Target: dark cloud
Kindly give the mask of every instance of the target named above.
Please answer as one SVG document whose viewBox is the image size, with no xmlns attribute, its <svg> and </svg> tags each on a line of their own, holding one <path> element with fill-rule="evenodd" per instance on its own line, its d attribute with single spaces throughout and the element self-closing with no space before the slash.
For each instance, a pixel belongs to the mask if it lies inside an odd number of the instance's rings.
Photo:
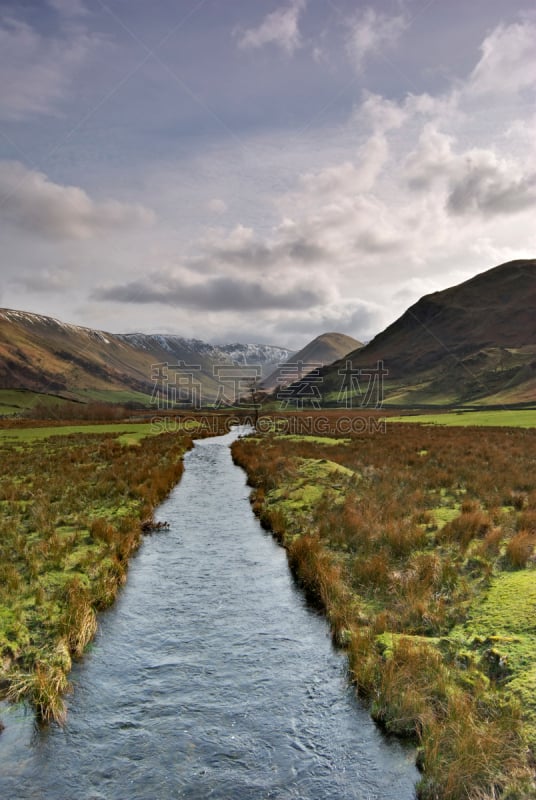
<svg viewBox="0 0 536 800">
<path fill-rule="evenodd" d="M 328 257 L 326 251 L 318 245 L 302 237 L 298 237 L 287 242 L 272 244 L 268 244 L 257 241 L 246 241 L 235 247 L 228 247 L 214 248 L 209 252 L 207 257 L 209 261 L 217 261 L 236 266 L 268 267 L 280 264 L 284 260 L 289 258 L 304 264 L 315 263 Z"/>
<path fill-rule="evenodd" d="M 34 235 L 38 235 L 51 240 L 86 239 L 123 229 L 136 229 L 150 225 L 155 221 L 154 212 L 140 204 L 123 203 L 115 200 L 95 201 L 81 188 L 76 186 L 65 186 L 51 181 L 46 174 L 28 168 L 19 162 L 9 161 L 0 161 L 0 194 L 2 198 L 2 216 L 10 223 Z"/>
<path fill-rule="evenodd" d="M 275 309 L 280 310 L 304 309 L 318 304 L 322 300 L 319 292 L 297 286 L 288 288 L 280 292 L 274 292 L 267 289 L 259 283 L 249 282 L 223 277 L 219 277 L 203 283 L 189 285 L 172 278 L 158 278 L 153 282 L 146 280 L 134 281 L 124 285 L 98 289 L 93 292 L 93 299 L 139 304 L 156 303 L 208 311 L 239 311 L 243 312 Z"/>
<path fill-rule="evenodd" d="M 398 249 L 402 246 L 401 240 L 383 235 L 373 230 L 368 230 L 360 234 L 355 243 L 356 249 L 366 253 L 375 254 L 391 252 Z"/>
<path fill-rule="evenodd" d="M 479 212 L 486 215 L 505 214 L 514 214 L 536 205 L 536 176 L 532 175 L 521 179 L 513 179 L 506 174 L 486 164 L 475 166 L 452 188 L 447 201 L 448 210 L 453 214 L 463 214 L 469 212 Z"/>
</svg>

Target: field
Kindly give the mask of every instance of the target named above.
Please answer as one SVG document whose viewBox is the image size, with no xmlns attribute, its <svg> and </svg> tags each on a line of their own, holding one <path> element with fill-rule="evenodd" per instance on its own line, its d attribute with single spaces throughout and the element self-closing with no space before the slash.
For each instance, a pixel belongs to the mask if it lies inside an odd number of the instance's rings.
<svg viewBox="0 0 536 800">
<path fill-rule="evenodd" d="M 533 768 L 536 745 L 536 472 L 536 431 L 520 427 L 458 427 L 400 424 L 389 420 L 384 432 L 324 437 L 270 433 L 240 440 L 233 445 L 233 456 L 248 472 L 254 510 L 287 550 L 290 567 L 312 602 L 327 613 L 335 641 L 347 650 L 351 677 L 380 725 L 392 734 L 411 737 L 419 744 L 420 798 L 451 800 L 536 797 Z"/>
<path fill-rule="evenodd" d="M 435 424 L 460 427 L 458 426 L 515 427 L 532 428 L 536 427 L 536 409 L 516 410 L 508 410 L 477 411 L 460 411 L 431 414 L 410 414 L 400 417 L 391 417 L 391 421 L 404 422 L 415 422 L 428 425 Z"/>
<path fill-rule="evenodd" d="M 181 477 L 183 452 L 193 444 L 188 433 L 167 433 L 149 423 L 131 424 L 125 422 L 96 425 L 58 425 L 54 427 L 6 427 L 0 431 L 0 457 L 2 465 L 0 480 L 0 695 L 15 701 L 26 698 L 36 709 L 38 719 L 64 721 L 66 710 L 64 698 L 69 689 L 68 676 L 73 658 L 80 658 L 97 629 L 97 612 L 111 604 L 126 578 L 129 558 L 141 542 L 143 530 L 151 530 L 152 512 Z"/>
<path fill-rule="evenodd" d="M 9 416 L 15 414 L 22 414 L 33 408 L 36 404 L 41 403 L 45 404 L 57 413 L 61 413 L 61 409 L 74 405 L 71 401 L 63 400 L 58 397 L 46 395 L 23 389 L 0 389 L 0 416 Z"/>
</svg>

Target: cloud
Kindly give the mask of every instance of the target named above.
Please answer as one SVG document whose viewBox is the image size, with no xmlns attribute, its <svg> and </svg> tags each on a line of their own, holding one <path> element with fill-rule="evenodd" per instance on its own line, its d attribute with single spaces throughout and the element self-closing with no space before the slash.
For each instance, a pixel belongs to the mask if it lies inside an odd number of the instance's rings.
<svg viewBox="0 0 536 800">
<path fill-rule="evenodd" d="M 408 116 L 408 111 L 399 104 L 374 93 L 369 92 L 365 92 L 364 100 L 355 116 L 357 121 L 361 119 L 368 122 L 374 133 L 380 134 L 384 134 L 391 130 L 400 128 L 406 120 Z"/>
<path fill-rule="evenodd" d="M 289 262 L 297 262 L 302 265 L 325 261 L 327 254 L 321 246 L 305 237 L 288 229 L 284 225 L 276 231 L 276 240 L 260 240 L 251 229 L 238 226 L 224 239 L 207 243 L 204 254 L 201 259 L 201 264 L 212 264 L 214 268 L 219 269 L 223 266 L 231 266 L 259 270 L 275 267 L 282 267 Z"/>
<path fill-rule="evenodd" d="M 476 213 L 486 216 L 515 214 L 536 205 L 536 173 L 534 169 L 511 158 L 499 157 L 492 148 L 472 148 L 458 153 L 454 153 L 455 139 L 441 133 L 432 124 L 424 127 L 417 150 L 408 157 L 406 164 L 409 185 L 414 189 L 428 191 L 444 191 L 446 209 L 453 215 L 470 215 Z"/>
<path fill-rule="evenodd" d="M 291 0 L 289 7 L 282 7 L 267 15 L 258 27 L 235 31 L 238 38 L 238 44 L 241 49 L 257 49 L 269 44 L 278 46 L 290 55 L 301 46 L 301 37 L 299 29 L 299 18 L 306 5 L 306 0 Z"/>
<path fill-rule="evenodd" d="M 73 270 L 61 269 L 42 269 L 36 273 L 13 278 L 11 283 L 22 287 L 28 292 L 35 293 L 52 293 L 62 292 L 76 285 L 76 277 Z"/>
<path fill-rule="evenodd" d="M 447 205 L 449 211 L 454 214 L 465 214 L 469 212 L 478 212 L 485 215 L 494 215 L 513 214 L 536 205 L 536 173 L 525 175 L 517 174 L 517 165 L 504 159 L 498 159 L 493 153 L 477 150 L 465 157 L 463 175 L 451 185 Z"/>
<path fill-rule="evenodd" d="M 371 7 L 367 7 L 353 19 L 347 45 L 349 55 L 358 73 L 363 72 L 366 61 L 376 56 L 386 48 L 392 48 L 409 25 L 404 15 L 390 16 L 378 11 Z"/>
<path fill-rule="evenodd" d="M 31 234 L 36 234 L 52 240 L 73 239 L 89 239 L 107 232 L 150 225 L 154 220 L 154 213 L 142 205 L 125 203 L 114 200 L 94 201 L 82 188 L 52 183 L 44 173 L 29 169 L 19 162 L 3 161 L 0 165 L 0 217 Z"/>
<path fill-rule="evenodd" d="M 481 46 L 481 57 L 470 77 L 468 89 L 471 94 L 476 95 L 516 92 L 536 86 L 536 60 L 534 46 L 536 39 L 536 24 L 532 19 L 528 18 L 523 21 L 507 25 L 499 25 L 485 38 Z"/>
<path fill-rule="evenodd" d="M 80 30 L 70 32 L 68 36 L 44 36 L 25 22 L 5 16 L 0 22 L 0 73 L 2 77 L 2 103 L 0 109 L 0 119 L 6 121 L 24 120 L 32 116 L 55 113 L 60 103 L 68 95 L 76 69 L 87 60 L 89 54 L 102 45 L 104 40 L 101 35 Z"/>
<path fill-rule="evenodd" d="M 442 178 L 454 177 L 454 168 L 456 164 L 456 159 L 452 150 L 454 141 L 453 137 L 445 134 L 437 129 L 436 123 L 426 123 L 420 134 L 417 148 L 408 155 L 405 162 L 405 175 L 410 187 L 417 190 L 423 190 L 431 188 L 436 180 Z"/>
<path fill-rule="evenodd" d="M 204 282 L 189 284 L 180 278 L 159 274 L 152 275 L 151 280 L 140 280 L 121 285 L 94 290 L 93 297 L 98 300 L 111 300 L 116 302 L 140 304 L 157 303 L 182 308 L 190 308 L 205 311 L 239 311 L 245 314 L 249 312 L 274 309 L 280 310 L 285 309 L 290 310 L 308 308 L 321 302 L 321 294 L 315 291 L 298 286 L 288 286 L 281 291 L 273 291 L 260 282 L 252 282 L 225 277 L 212 278 Z"/>
<path fill-rule="evenodd" d="M 207 209 L 211 212 L 218 215 L 224 214 L 228 209 L 227 204 L 220 198 L 211 198 L 207 204 Z"/>
</svg>

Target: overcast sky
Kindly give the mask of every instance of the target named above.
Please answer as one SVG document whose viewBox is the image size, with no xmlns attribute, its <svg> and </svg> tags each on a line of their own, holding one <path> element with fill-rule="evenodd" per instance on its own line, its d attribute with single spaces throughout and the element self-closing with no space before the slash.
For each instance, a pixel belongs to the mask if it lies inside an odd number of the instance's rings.
<svg viewBox="0 0 536 800">
<path fill-rule="evenodd" d="M 115 332 L 165 332 L 217 341 L 265 342 L 297 348 L 323 331 L 339 331 L 367 340 L 425 293 L 447 287 L 512 258 L 536 256 L 536 13 L 530 0 L 219 0 L 0 0 L 0 306 L 28 310 Z"/>
</svg>

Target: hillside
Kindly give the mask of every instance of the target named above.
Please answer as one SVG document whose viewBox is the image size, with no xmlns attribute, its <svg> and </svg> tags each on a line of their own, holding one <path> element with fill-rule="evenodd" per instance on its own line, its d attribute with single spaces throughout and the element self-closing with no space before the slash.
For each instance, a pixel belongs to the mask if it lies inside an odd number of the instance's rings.
<svg viewBox="0 0 536 800">
<path fill-rule="evenodd" d="M 289 368 L 291 364 L 303 363 L 306 372 L 307 364 L 312 368 L 328 365 L 363 346 L 358 340 L 341 333 L 330 332 L 321 334 L 292 356 L 287 362 L 287 369 L 279 367 L 263 381 L 262 386 L 266 391 L 272 391 L 279 387 L 292 383 L 292 374 Z"/>
<path fill-rule="evenodd" d="M 260 366 L 263 375 L 270 373 L 276 365 L 290 356 L 291 351 L 285 348 L 239 343 L 217 346 L 198 340 L 166 335 L 134 334 L 116 334 L 68 324 L 46 316 L 8 309 L 0 309 L 0 390 L 20 389 L 77 400 L 128 401 L 149 404 L 154 387 L 154 365 L 166 363 L 175 365 L 182 361 L 186 365 L 200 367 L 192 372 L 200 384 L 203 403 L 211 403 L 217 397 L 219 385 L 214 373 L 214 365 L 253 364 Z"/>
<path fill-rule="evenodd" d="M 501 404 L 536 401 L 536 259 L 507 262 L 458 285 L 423 297 L 365 347 L 349 354 L 353 369 L 373 368 L 380 359 L 389 371 L 385 384 L 385 402 L 393 405 L 470 403 L 475 404 Z M 341 384 L 341 361 L 323 371 L 323 392 L 326 403 L 335 403 Z"/>
</svg>

